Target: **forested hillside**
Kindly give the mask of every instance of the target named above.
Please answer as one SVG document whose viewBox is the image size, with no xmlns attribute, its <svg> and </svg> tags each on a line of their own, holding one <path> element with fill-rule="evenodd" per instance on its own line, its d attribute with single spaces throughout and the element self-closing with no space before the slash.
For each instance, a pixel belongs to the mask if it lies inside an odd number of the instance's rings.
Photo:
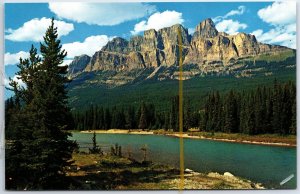
<svg viewBox="0 0 300 194">
<path fill-rule="evenodd" d="M 194 107 L 189 98 L 185 98 L 184 103 L 184 130 L 186 131 L 191 128 L 198 128 L 202 131 L 215 132 L 257 134 L 271 133 L 284 134 L 296 134 L 296 88 L 293 82 L 279 83 L 276 79 L 271 87 L 261 86 L 255 89 L 246 91 L 232 90 L 221 94 L 217 90 L 209 93 L 204 103 L 204 106 Z M 174 131 L 178 131 L 178 95 L 169 99 L 170 103 L 166 111 L 162 111 L 153 104 L 142 102 L 138 108 L 132 106 L 105 108 L 101 106 L 92 106 L 84 112 L 74 112 L 74 119 L 75 129 L 80 130 L 105 129 L 162 129 Z"/>
</svg>

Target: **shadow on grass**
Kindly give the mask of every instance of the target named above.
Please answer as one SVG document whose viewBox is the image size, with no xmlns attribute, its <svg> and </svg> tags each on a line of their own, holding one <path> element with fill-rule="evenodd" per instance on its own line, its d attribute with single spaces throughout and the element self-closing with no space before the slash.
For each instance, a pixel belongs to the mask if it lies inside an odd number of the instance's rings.
<svg viewBox="0 0 300 194">
<path fill-rule="evenodd" d="M 83 176 L 73 176 L 69 177 L 70 185 L 70 190 L 111 190 L 118 189 L 119 186 L 124 186 L 123 188 L 127 186 L 139 184 L 144 183 L 158 183 L 163 180 L 177 177 L 179 174 L 179 170 L 175 169 L 162 168 L 162 166 L 154 166 L 150 163 L 145 163 L 133 162 L 125 168 L 124 164 L 117 164 L 113 163 L 108 165 L 94 165 L 86 166 L 81 169 L 87 172 L 87 174 Z M 150 189 L 156 189 L 155 187 Z"/>
</svg>

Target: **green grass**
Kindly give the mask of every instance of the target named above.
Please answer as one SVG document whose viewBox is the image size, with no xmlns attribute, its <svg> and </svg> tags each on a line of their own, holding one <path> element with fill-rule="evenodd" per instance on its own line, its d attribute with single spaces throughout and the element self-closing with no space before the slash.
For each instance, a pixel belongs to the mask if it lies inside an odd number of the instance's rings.
<svg viewBox="0 0 300 194">
<path fill-rule="evenodd" d="M 74 162 L 72 167 L 64 171 L 67 173 L 67 183 L 71 186 L 68 188 L 75 190 L 150 190 L 157 189 L 155 190 L 168 189 L 177 189 L 180 181 L 180 170 L 174 167 L 162 164 L 158 164 L 150 162 L 140 162 L 123 157 L 118 157 L 107 155 L 100 156 L 99 154 L 73 153 L 72 158 Z M 185 173 L 185 189 L 252 189 L 251 182 L 237 177 L 237 179 L 228 179 L 228 177 L 215 173 L 217 175 L 211 176 L 207 174 L 199 173 L 195 174 Z"/>
<path fill-rule="evenodd" d="M 296 53 L 296 51 L 294 50 L 287 50 L 287 51 L 276 53 L 271 55 L 269 54 L 262 54 L 257 57 L 255 57 L 256 60 L 265 61 L 269 61 L 267 62 L 274 61 L 279 62 L 283 61 L 287 61 L 290 58 L 294 58 Z"/>
</svg>

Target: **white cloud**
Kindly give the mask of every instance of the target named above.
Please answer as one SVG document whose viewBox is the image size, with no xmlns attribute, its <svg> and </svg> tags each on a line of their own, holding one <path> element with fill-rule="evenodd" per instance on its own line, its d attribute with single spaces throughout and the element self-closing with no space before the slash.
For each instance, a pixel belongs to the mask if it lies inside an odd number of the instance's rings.
<svg viewBox="0 0 300 194">
<path fill-rule="evenodd" d="M 159 12 L 157 12 L 150 16 L 147 21 L 144 20 L 136 24 L 133 31 L 130 32 L 133 34 L 137 34 L 141 32 L 146 30 L 153 29 L 158 30 L 165 27 L 169 27 L 175 24 L 182 24 L 184 21 L 184 19 L 182 19 L 182 13 L 174 11 L 170 11 L 168 10 L 161 13 Z"/>
<path fill-rule="evenodd" d="M 232 10 L 223 16 L 218 16 L 214 18 L 213 19 L 214 22 L 220 22 L 222 20 L 227 18 L 231 16 L 237 15 L 241 15 L 246 11 L 246 7 L 244 6 L 239 6 L 237 10 Z"/>
<path fill-rule="evenodd" d="M 225 32 L 229 34 L 236 34 L 241 30 L 243 30 L 247 28 L 247 24 L 241 23 L 238 21 L 234 21 L 230 19 L 231 20 L 223 20 L 220 22 L 216 24 L 216 26 L 217 30 L 221 32 Z"/>
<path fill-rule="evenodd" d="M 225 15 L 224 18 L 226 18 L 230 16 L 237 15 L 241 15 L 245 12 L 246 8 L 245 6 L 239 6 L 237 10 L 232 10 Z"/>
<path fill-rule="evenodd" d="M 51 19 L 43 17 L 42 19 L 35 18 L 31 20 L 26 22 L 20 28 L 13 30 L 15 29 L 7 29 L 6 32 L 9 35 L 5 35 L 5 38 L 12 41 L 19 41 L 17 42 L 24 41 L 31 41 L 38 42 L 43 40 L 43 36 L 51 23 Z M 54 22 L 56 27 L 58 28 L 58 35 L 59 37 L 67 35 L 72 31 L 74 30 L 74 28 L 73 24 L 64 22 L 65 21 L 59 21 L 55 20 Z"/>
<path fill-rule="evenodd" d="M 258 12 L 258 16 L 264 21 L 273 25 L 284 25 L 294 23 L 296 22 L 296 2 L 294 1 L 283 1 L 281 2 L 275 2 L 267 7 L 259 10 Z"/>
<path fill-rule="evenodd" d="M 69 66 L 69 64 L 74 60 L 72 59 L 65 59 L 63 62 L 62 66 L 66 66 L 65 65 Z"/>
<path fill-rule="evenodd" d="M 67 52 L 67 58 L 74 58 L 75 56 L 79 56 L 83 54 L 88 54 L 86 55 L 92 56 L 95 52 L 100 50 L 102 47 L 106 45 L 108 41 L 112 39 L 114 37 L 109 37 L 105 35 L 98 35 L 96 36 L 92 36 L 88 37 L 82 42 L 77 42 L 67 43 L 62 45 L 62 49 L 65 49 Z"/>
<path fill-rule="evenodd" d="M 265 43 L 271 44 L 275 44 L 285 46 L 296 49 L 296 3 L 292 1 L 287 1 L 283 2 L 275 2 L 271 5 L 259 10 L 257 14 L 263 21 L 268 23 L 274 26 L 269 30 L 265 32 L 261 29 L 256 30 L 252 32 L 256 37 L 258 41 Z"/>
<path fill-rule="evenodd" d="M 21 79 L 17 79 L 21 76 L 15 75 L 13 75 L 15 76 L 11 78 L 12 80 L 17 82 L 19 86 L 26 87 L 26 85 Z M 4 82 L 5 87 L 10 88 L 12 87 L 9 85 L 10 81 L 7 77 L 6 79 L 5 77 Z"/>
<path fill-rule="evenodd" d="M 82 22 L 89 24 L 101 25 L 108 26 L 116 25 L 127 21 L 141 18 L 148 15 L 152 13 L 156 10 L 155 6 L 144 3 L 91 3 L 69 2 L 50 2 L 49 5 L 49 9 L 59 17 L 62 18 L 67 19 L 81 23 Z"/>
<path fill-rule="evenodd" d="M 5 53 L 4 60 L 4 64 L 7 65 L 14 65 L 18 63 L 19 63 L 19 59 L 21 58 L 25 59 L 23 58 L 27 58 L 29 57 L 29 53 L 27 52 L 21 51 L 17 53 Z"/>
<path fill-rule="evenodd" d="M 263 32 L 263 30 L 261 29 L 260 29 L 253 31 L 251 34 L 253 35 L 257 38 L 262 36 Z"/>
<path fill-rule="evenodd" d="M 4 81 L 4 85 L 5 87 L 9 87 L 9 81 L 5 76 Z"/>
<path fill-rule="evenodd" d="M 251 33 L 252 34 L 256 37 L 258 41 L 269 44 L 275 44 L 285 46 L 296 49 L 296 31 L 289 31 L 292 30 L 288 28 L 291 26 L 287 26 L 287 28 L 278 28 L 280 27 L 273 28 L 266 32 L 265 32 L 261 29 L 256 30 Z"/>
<path fill-rule="evenodd" d="M 188 28 L 188 32 L 190 35 L 194 34 L 195 30 L 194 28 Z"/>
<path fill-rule="evenodd" d="M 244 6 L 239 6 L 237 9 L 233 10 L 230 11 L 223 16 L 218 16 L 212 19 L 216 24 L 216 26 L 217 30 L 221 32 L 225 32 L 229 34 L 236 34 L 241 30 L 243 30 L 247 28 L 248 27 L 247 24 L 241 23 L 239 21 L 235 21 L 231 19 L 226 19 L 229 17 L 237 15 L 242 15 L 246 11 L 246 7 Z"/>
</svg>

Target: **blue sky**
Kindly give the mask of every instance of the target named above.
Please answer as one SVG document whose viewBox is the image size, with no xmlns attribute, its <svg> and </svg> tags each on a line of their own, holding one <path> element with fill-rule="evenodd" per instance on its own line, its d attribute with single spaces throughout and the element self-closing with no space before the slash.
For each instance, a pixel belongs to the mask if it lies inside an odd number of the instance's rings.
<svg viewBox="0 0 300 194">
<path fill-rule="evenodd" d="M 277 44 L 294 48 L 296 47 L 296 7 L 294 2 L 226 2 L 218 3 L 214 2 L 206 3 L 202 2 L 186 3 L 169 3 L 126 3 L 124 4 L 116 3 L 111 4 L 97 3 L 9 3 L 5 4 L 5 68 L 6 78 L 10 77 L 14 78 L 14 74 L 18 70 L 16 66 L 20 57 L 26 57 L 29 49 L 32 44 L 39 48 L 39 43 L 52 17 L 55 18 L 63 48 L 68 51 L 68 56 L 65 61 L 67 65 L 76 55 L 85 54 L 91 55 L 96 51 L 100 50 L 107 42 L 116 36 L 122 37 L 128 39 L 133 35 L 142 34 L 144 30 L 153 28 L 157 30 L 161 28 L 170 26 L 177 23 L 180 23 L 190 30 L 191 35 L 196 26 L 203 20 L 207 18 L 212 18 L 218 30 L 233 34 L 240 32 L 253 33 L 259 41 L 271 44 Z M 6 98 L 12 95 L 11 92 L 6 91 Z"/>
</svg>

